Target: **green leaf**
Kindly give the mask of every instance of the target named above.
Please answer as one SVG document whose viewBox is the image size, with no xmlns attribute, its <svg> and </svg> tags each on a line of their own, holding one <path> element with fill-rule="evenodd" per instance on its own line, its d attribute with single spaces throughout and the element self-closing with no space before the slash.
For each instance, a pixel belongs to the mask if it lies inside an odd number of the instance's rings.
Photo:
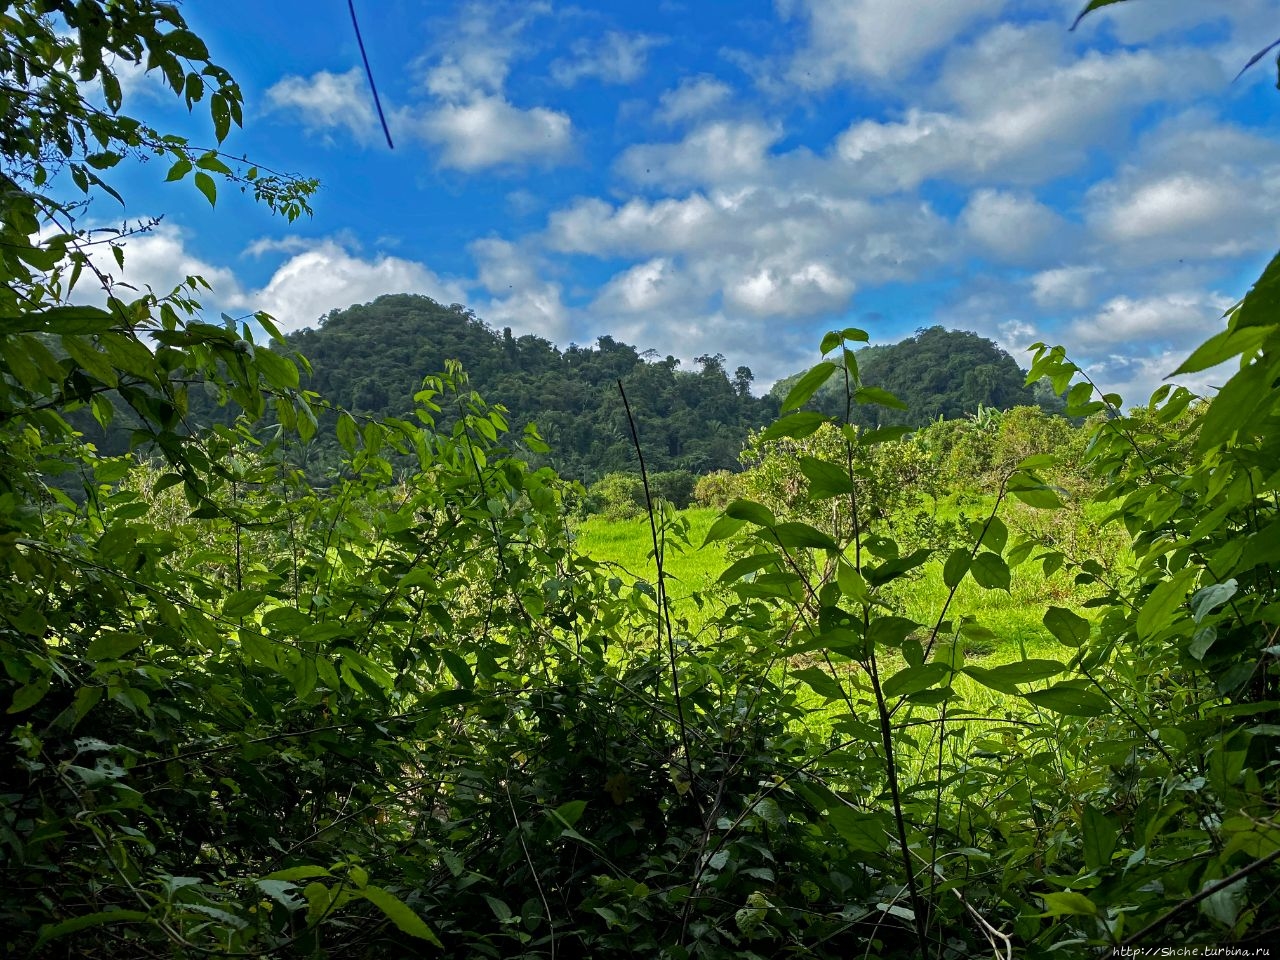
<svg viewBox="0 0 1280 960">
<path fill-rule="evenodd" d="M 737 520 L 749 522 L 759 526 L 770 527 L 775 525 L 776 521 L 773 515 L 767 508 L 753 501 L 741 499 L 737 499 L 730 503 L 724 510 L 725 516 Z"/>
<path fill-rule="evenodd" d="M 1200 431 L 1195 450 L 1201 455 L 1217 445 L 1227 443 L 1243 428 L 1258 421 L 1256 414 L 1259 404 L 1265 400 L 1269 406 L 1272 401 L 1271 384 L 1275 378 L 1276 360 L 1265 363 L 1265 359 L 1253 363 L 1231 377 L 1213 399 L 1201 422 Z"/>
<path fill-rule="evenodd" d="M 858 404 L 876 404 L 902 410 L 908 409 L 907 404 L 888 391 L 878 387 L 861 387 L 855 392 L 854 399 Z"/>
<path fill-rule="evenodd" d="M 837 369 L 837 365 L 830 361 L 823 361 L 812 368 L 803 375 L 789 391 L 781 408 L 782 413 L 797 409 L 805 404 L 822 384 L 834 374 Z"/>
<path fill-rule="evenodd" d="M 800 470 L 810 482 L 809 491 L 810 497 L 816 500 L 850 494 L 854 489 L 852 481 L 845 469 L 814 457 L 802 456 L 799 461 Z"/>
<path fill-rule="evenodd" d="M 1016 476 L 1010 480 L 1008 488 L 1009 493 L 1024 503 L 1034 508 L 1041 509 L 1057 509 L 1062 507 L 1062 503 L 1056 491 L 1044 483 Z"/>
<path fill-rule="evenodd" d="M 222 615 L 229 619 L 238 619 L 250 615 L 265 599 L 265 591 L 257 590 L 241 590 L 232 592 L 223 603 Z"/>
<path fill-rule="evenodd" d="M 979 544 L 986 547 L 996 554 L 1002 554 L 1008 539 L 1008 528 L 998 517 L 992 516 L 987 522 Z"/>
<path fill-rule="evenodd" d="M 184 157 L 177 160 L 170 168 L 166 177 L 166 182 L 178 181 L 185 177 L 193 168 L 193 164 Z"/>
<path fill-rule="evenodd" d="M 339 443 L 349 455 L 355 455 L 358 438 L 358 429 L 355 421 L 349 412 L 344 411 L 339 415 L 336 427 L 336 433 Z"/>
<path fill-rule="evenodd" d="M 820 413 L 812 411 L 800 411 L 788 415 L 776 421 L 763 431 L 760 436 L 760 440 L 766 442 L 784 438 L 799 439 L 813 434 L 823 423 L 828 422 L 829 418 Z"/>
<path fill-rule="evenodd" d="M 1216 609 L 1231 600 L 1236 594 L 1238 585 L 1236 579 L 1229 579 L 1224 582 L 1203 587 L 1192 594 L 1190 601 L 1194 622 L 1198 624 Z"/>
<path fill-rule="evenodd" d="M 945 663 L 933 662 L 916 667 L 908 667 L 896 673 L 883 683 L 883 693 L 886 698 L 896 698 L 931 688 L 952 674 L 950 669 Z"/>
<path fill-rule="evenodd" d="M 1091 627 L 1088 620 L 1065 608 L 1050 606 L 1042 619 L 1043 624 L 1058 641 L 1068 647 L 1078 647 L 1088 639 Z"/>
<path fill-rule="evenodd" d="M 254 884 L 267 895 L 291 912 L 296 911 L 306 905 L 305 901 L 292 894 L 297 890 L 297 885 L 291 882 L 277 879 L 259 879 Z"/>
<path fill-rule="evenodd" d="M 732 584 L 746 576 L 773 565 L 780 560 L 775 553 L 764 553 L 751 555 L 737 560 L 722 572 L 717 579 L 717 583 L 726 584 Z"/>
<path fill-rule="evenodd" d="M 1002 557 L 995 553 L 984 551 L 974 557 L 971 567 L 972 576 L 979 585 L 986 589 L 1002 589 L 1009 592 L 1011 582 L 1011 577 L 1009 569 Z"/>
<path fill-rule="evenodd" d="M 933 551 L 927 548 L 922 548 L 904 557 L 899 557 L 887 560 L 875 568 L 870 568 L 865 571 L 865 579 L 873 585 L 879 586 L 897 579 L 906 573 L 922 564 L 931 556 Z"/>
<path fill-rule="evenodd" d="M 195 185 L 206 198 L 212 206 L 216 205 L 216 198 L 217 190 L 215 182 L 209 174 L 202 172 L 197 172 L 194 177 L 194 181 Z"/>
<path fill-rule="evenodd" d="M 1083 850 L 1087 867 L 1092 870 L 1101 869 L 1109 864 L 1117 843 L 1118 829 L 1115 822 L 1104 813 L 1091 805 L 1084 807 L 1083 818 Z"/>
<path fill-rule="evenodd" d="M 111 632 L 98 635 L 90 644 L 85 654 L 87 658 L 94 661 L 111 660 L 117 659 L 141 645 L 145 641 L 141 635 L 125 633 Z"/>
<path fill-rule="evenodd" d="M 863 812 L 840 804 L 828 810 L 827 815 L 828 822 L 853 850 L 871 853 L 881 853 L 889 847 L 891 834 L 891 822 L 888 815 L 882 812 Z"/>
<path fill-rule="evenodd" d="M 794 671 L 793 676 L 806 684 L 820 696 L 828 700 L 841 700 L 845 698 L 845 693 L 841 685 L 827 672 L 817 667 L 809 667 Z"/>
<path fill-rule="evenodd" d="M 411 936 L 428 942 L 442 949 L 443 945 L 439 939 L 423 920 L 407 905 L 397 897 L 384 889 L 376 886 L 367 886 L 358 894 L 375 906 L 401 931 Z"/>
<path fill-rule="evenodd" d="M 1064 891 L 1044 894 L 1043 898 L 1045 905 L 1045 916 L 1095 916 L 1098 908 L 1084 895 L 1071 891 Z M 1115 0 L 1102 0 L 1102 2 L 1115 2 Z"/>
<path fill-rule="evenodd" d="M 778 524 L 761 535 L 785 548 L 820 549 L 835 553 L 840 553 L 840 547 L 832 537 L 807 524 L 793 521 Z"/>
<path fill-rule="evenodd" d="M 71 918 L 55 924 L 42 926 L 36 945 L 37 949 L 55 939 L 95 927 L 116 923 L 142 922 L 148 919 L 147 912 L 136 910 L 108 910 Z"/>
<path fill-rule="evenodd" d="M 841 561 L 837 569 L 837 582 L 842 594 L 858 603 L 865 603 L 869 598 L 869 590 L 866 582 L 860 573 L 849 563 Z"/>
<path fill-rule="evenodd" d="M 1173 376 L 1199 372 L 1217 365 L 1235 356 L 1251 351 L 1260 345 L 1272 331 L 1266 327 L 1247 327 L 1239 329 L 1230 329 L 1224 330 L 1210 338 L 1202 344 L 1174 371 Z"/>
<path fill-rule="evenodd" d="M 958 548 L 951 553 L 944 565 L 943 572 L 943 582 L 950 589 L 957 587 L 969 570 L 971 558 L 970 550 L 966 548 Z"/>
<path fill-rule="evenodd" d="M 921 624 L 912 619 L 899 616 L 881 616 L 871 621 L 867 629 L 867 639 L 875 649 L 896 648 L 900 646 L 906 638 L 920 628 Z"/>
<path fill-rule="evenodd" d="M 747 520 L 726 516 L 721 516 L 710 527 L 703 541 L 702 546 L 718 541 L 727 539 L 733 536 L 746 524 Z"/>
<path fill-rule="evenodd" d="M 1040 681 L 1062 673 L 1067 669 L 1061 662 L 1049 659 L 1026 659 L 990 668 L 971 666 L 964 669 L 965 673 L 987 686 L 1010 693 L 1016 693 L 1016 685 Z"/>
<path fill-rule="evenodd" d="M 44 676 L 17 689 L 9 706 L 6 711 L 7 714 L 14 714 L 22 712 L 35 706 L 43 699 L 50 689 L 51 682 L 49 676 Z"/>
<path fill-rule="evenodd" d="M 64 348 L 71 357 L 83 370 L 106 386 L 115 387 L 118 383 L 117 374 L 108 357 L 97 349 L 90 341 L 81 336 L 63 335 L 61 341 Z"/>
<path fill-rule="evenodd" d="M 549 812 L 552 817 L 559 821 L 567 828 L 573 828 L 581 818 L 587 806 L 587 800 L 574 800 L 566 803 Z"/>
<path fill-rule="evenodd" d="M 1103 715 L 1109 711 L 1111 703 L 1099 694 L 1073 686 L 1069 686 L 1064 683 L 1056 685 L 1045 690 L 1029 692 L 1021 695 L 1028 701 L 1039 707 L 1061 714 L 1082 717 L 1094 717 Z"/>
<path fill-rule="evenodd" d="M 1189 567 L 1180 571 L 1170 579 L 1158 584 L 1144 602 L 1137 619 L 1135 628 L 1139 638 L 1144 640 L 1149 639 L 1168 626 L 1183 603 L 1187 593 L 1198 574 L 1198 568 Z"/>
</svg>

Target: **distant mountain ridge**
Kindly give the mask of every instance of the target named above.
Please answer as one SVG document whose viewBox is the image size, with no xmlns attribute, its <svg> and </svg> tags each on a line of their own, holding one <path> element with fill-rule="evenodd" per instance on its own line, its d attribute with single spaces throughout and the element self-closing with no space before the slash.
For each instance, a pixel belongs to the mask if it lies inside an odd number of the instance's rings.
<svg viewBox="0 0 1280 960">
<path fill-rule="evenodd" d="M 658 356 L 602 335 L 591 348 L 574 345 L 562 350 L 544 338 L 495 330 L 462 305 L 444 306 L 425 296 L 397 294 L 328 314 L 319 327 L 290 334 L 287 342 L 310 360 L 314 371 L 308 386 L 337 404 L 368 415 L 404 416 L 414 408 L 412 398 L 426 375 L 440 372 L 451 358 L 461 362 L 474 388 L 490 402 L 506 405 L 515 432 L 532 420 L 553 450 L 546 460 L 564 475 L 590 482 L 609 472 L 638 469 L 631 433 L 617 384 L 620 379 L 634 414 L 648 469 L 655 471 L 682 469 L 697 473 L 734 468 L 748 430 L 764 425 L 777 415 L 777 401 L 751 395 L 752 373 L 745 366 L 728 373 L 722 355 L 698 357 L 698 370 L 682 370 L 678 358 Z"/>
<path fill-rule="evenodd" d="M 1040 405 L 1049 412 L 1060 412 L 1063 403 L 1049 390 L 1024 386 L 1026 373 L 1009 354 L 992 341 L 971 332 L 947 329 L 939 325 L 918 329 L 914 335 L 895 344 L 863 347 L 855 352 L 862 385 L 888 390 L 907 405 L 905 411 L 878 405 L 854 405 L 850 411 L 851 421 L 867 427 L 898 425 L 922 426 L 939 418 L 954 419 L 978 412 L 979 407 L 1007 409 L 1017 406 Z M 837 376 L 827 380 L 805 407 L 841 417 L 847 411 L 844 378 Z M 768 393 L 779 405 L 802 372 L 777 382 Z"/>
<path fill-rule="evenodd" d="M 318 326 L 288 335 L 289 345 L 308 358 L 314 370 L 309 386 L 335 403 L 363 414 L 404 417 L 424 376 L 441 371 L 449 358 L 460 361 L 480 395 L 509 409 L 514 431 L 534 421 L 553 451 L 545 460 L 566 476 L 590 482 L 609 472 L 637 470 L 637 460 L 617 383 L 620 379 L 635 417 L 648 469 L 655 471 L 683 469 L 696 473 L 735 468 L 747 433 L 773 420 L 794 377 L 778 382 L 763 398 L 751 395 L 752 373 L 746 366 L 729 373 L 720 354 L 698 357 L 696 370 L 681 370 L 681 362 L 601 335 L 592 347 L 572 345 L 562 350 L 544 338 L 494 329 L 462 305 L 445 306 L 423 295 L 395 294 L 328 314 Z M 974 334 L 935 326 L 893 345 L 862 348 L 856 354 L 863 382 L 891 391 L 910 406 L 905 412 L 881 406 L 854 406 L 853 419 L 863 425 L 924 424 L 940 416 L 952 418 L 975 412 L 981 406 L 1003 409 L 1037 402 L 1016 362 L 993 342 Z M 843 379 L 836 377 L 823 386 L 809 406 L 834 414 L 844 414 Z"/>
</svg>

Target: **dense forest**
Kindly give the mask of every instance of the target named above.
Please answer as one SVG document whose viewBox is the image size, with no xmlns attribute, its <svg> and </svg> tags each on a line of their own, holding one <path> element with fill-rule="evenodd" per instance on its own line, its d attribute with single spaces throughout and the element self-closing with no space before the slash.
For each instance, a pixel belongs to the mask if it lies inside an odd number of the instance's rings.
<svg viewBox="0 0 1280 960">
<path fill-rule="evenodd" d="M 899 405 L 858 404 L 848 410 L 853 423 L 872 428 L 898 425 L 923 426 L 937 419 L 958 419 L 983 409 L 1006 410 L 1016 406 L 1038 405 L 1051 412 L 1061 411 L 1065 405 L 1044 381 L 1026 386 L 1026 373 L 1007 352 L 978 334 L 932 326 L 896 344 L 865 346 L 855 351 L 856 368 L 862 387 L 887 391 L 900 401 Z M 825 382 L 805 406 L 833 417 L 846 415 L 846 392 L 842 377 Z M 775 383 L 768 395 L 781 404 L 804 371 Z"/>
<path fill-rule="evenodd" d="M 919 431 L 884 421 L 926 369 L 894 379 L 891 349 L 860 353 L 868 333 L 851 327 L 824 335 L 814 364 L 775 397 L 777 417 L 713 356 L 689 372 L 606 339 L 587 351 L 494 334 L 463 310 L 393 296 L 288 341 L 262 313 L 257 325 L 205 322 L 194 277 L 167 295 L 114 283 L 94 254 L 128 260 L 127 233 L 103 232 L 85 210 L 129 181 L 110 172 L 131 157 L 208 201 L 239 187 L 289 221 L 307 213 L 316 185 L 156 130 L 127 112 L 121 69 L 152 69 L 189 111 L 206 112 L 218 145 L 242 119 L 242 90 L 166 0 L 16 0 L 0 27 L 0 707 L 0 952 L 15 957 L 155 958 L 650 957 L 668 960 L 1058 958 L 1270 950 L 1280 926 L 1280 254 L 1177 373 L 1225 372 L 1211 397 L 1167 384 L 1138 408 L 1097 390 L 1064 347 L 1038 344 L 1025 381 L 1060 399 L 1062 417 L 1027 404 L 1003 359 L 961 334 L 989 362 L 935 386 L 1013 406 L 948 420 L 942 399 Z M 638 569 L 584 552 L 570 502 L 582 487 L 527 459 L 567 443 L 578 467 L 630 463 L 616 407 L 584 448 L 570 420 L 592 401 L 570 384 L 603 384 L 618 376 L 658 406 L 639 425 L 677 463 L 702 470 L 728 459 L 737 431 L 754 422 L 740 475 L 705 475 L 703 527 L 667 504 L 646 504 Z M 542 435 L 479 394 L 461 366 L 428 350 L 379 304 L 420 310 L 443 352 L 475 340 L 475 374 L 510 384 L 510 405 L 562 390 Z M 116 454 L 88 441 L 77 423 L 128 417 L 127 450 Z M 660 432 L 685 410 L 725 417 L 700 435 Z M 695 555 L 711 574 L 698 583 L 675 581 L 667 563 Z M 320 436 L 328 458 L 323 485 L 296 466 Z M 105 287 L 100 306 L 68 298 L 85 276 Z M 935 352 L 945 334 L 925 329 L 905 353 Z M 199 403 L 225 408 L 206 430 L 191 429 Z M 359 375 L 340 380 L 336 358 L 364 361 Z"/>
<path fill-rule="evenodd" d="M 423 296 L 390 295 L 328 315 L 319 328 L 290 335 L 288 344 L 310 360 L 313 373 L 308 385 L 340 405 L 365 415 L 398 417 L 411 413 L 424 374 L 442 369 L 448 359 L 460 361 L 475 389 L 492 402 L 507 406 L 517 432 L 532 421 L 551 449 L 548 460 L 565 476 L 591 481 L 608 472 L 635 468 L 636 455 L 618 384 L 621 380 L 649 461 L 655 470 L 710 471 L 734 466 L 747 433 L 776 416 L 777 404 L 751 395 L 752 371 L 742 366 L 729 375 L 721 355 L 698 357 L 698 370 L 682 370 L 679 359 L 642 352 L 609 336 L 600 336 L 592 348 L 571 345 L 563 350 L 536 335 L 513 336 L 510 329 L 495 331 L 461 305 L 443 306 Z"/>
<path fill-rule="evenodd" d="M 747 435 L 773 420 L 795 377 L 780 382 L 763 397 L 752 396 L 752 370 L 740 365 L 730 375 L 722 354 L 696 357 L 697 370 L 681 370 L 681 361 L 601 336 L 591 348 L 571 344 L 564 350 L 540 337 L 495 331 L 462 305 L 443 306 L 421 295 L 385 295 L 370 303 L 330 313 L 318 327 L 287 336 L 288 345 L 310 361 L 312 373 L 306 385 L 336 404 L 362 415 L 402 417 L 410 413 L 424 373 L 442 369 L 447 359 L 460 361 L 473 387 L 488 400 L 508 407 L 516 434 L 533 422 L 551 450 L 545 457 L 526 451 L 532 462 L 546 462 L 564 476 L 591 483 L 608 473 L 637 470 L 636 454 L 618 383 L 622 383 L 650 469 L 656 472 L 683 471 L 697 474 L 736 468 Z M 895 345 L 864 347 L 856 352 L 863 384 L 895 393 L 906 408 L 873 405 L 857 406 L 855 422 L 870 426 L 901 424 L 922 425 L 940 417 L 956 419 L 985 407 L 1000 410 L 1056 397 L 1024 387 L 1025 372 L 991 341 L 971 333 L 933 327 Z M 833 381 L 814 397 L 814 406 L 827 414 L 844 413 L 843 393 Z M 325 462 L 323 452 L 311 454 L 313 461 Z M 332 457 L 337 448 L 330 440 L 326 452 Z"/>
</svg>

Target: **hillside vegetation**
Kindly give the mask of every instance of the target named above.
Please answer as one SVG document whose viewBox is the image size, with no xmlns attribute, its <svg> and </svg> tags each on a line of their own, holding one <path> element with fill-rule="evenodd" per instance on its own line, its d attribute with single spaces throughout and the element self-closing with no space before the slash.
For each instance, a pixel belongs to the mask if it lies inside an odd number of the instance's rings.
<svg viewBox="0 0 1280 960">
<path fill-rule="evenodd" d="M 207 108 L 219 144 L 241 116 L 241 92 L 169 2 L 21 2 L 5 7 L 0 64 L 6 72 L 0 255 L 0 938 L 4 954 L 25 957 L 335 957 L 971 958 L 1127 955 L 1135 947 L 1269 949 L 1280 928 L 1280 255 L 1178 372 L 1227 371 L 1212 398 L 1168 386 L 1135 410 L 1096 390 L 1062 347 L 1038 344 L 1027 379 L 1064 398 L 1066 420 L 1027 407 L 910 429 L 856 422 L 846 409 L 899 410 L 901 400 L 862 379 L 863 330 L 834 330 L 748 447 L 745 477 L 704 479 L 702 493 L 726 501 L 711 517 L 648 503 L 649 549 L 619 564 L 581 548 L 589 531 L 573 513 L 582 488 L 523 458 L 552 452 L 542 436 L 483 399 L 456 362 L 414 383 L 411 405 L 375 415 L 372 382 L 332 399 L 305 387 L 306 364 L 263 314 L 255 327 L 202 321 L 193 278 L 168 297 L 137 293 L 96 272 L 90 249 L 122 240 L 89 227 L 83 201 L 114 193 L 110 170 L 140 152 L 209 199 L 240 185 L 289 219 L 305 211 L 314 183 L 274 175 L 129 118 L 116 66 L 150 64 L 188 108 Z M 655 394 L 705 376 L 741 412 L 756 403 L 711 369 L 683 376 L 605 344 L 572 362 L 655 376 Z M 130 451 L 110 456 L 72 426 L 86 414 L 105 426 L 128 411 Z M 101 307 L 67 302 L 77 278 L 93 273 L 111 294 Z M 209 431 L 190 431 L 193 393 L 227 408 Z M 333 446 L 322 487 L 301 468 L 321 435 Z M 844 391 L 836 416 L 806 406 L 828 382 Z M 85 197 L 65 203 L 52 189 L 66 180 Z"/>
</svg>

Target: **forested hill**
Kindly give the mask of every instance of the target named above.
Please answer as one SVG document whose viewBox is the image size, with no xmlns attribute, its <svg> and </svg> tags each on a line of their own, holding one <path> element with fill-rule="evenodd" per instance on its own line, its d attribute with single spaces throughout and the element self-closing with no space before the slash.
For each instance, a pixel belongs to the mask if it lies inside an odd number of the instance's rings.
<svg viewBox="0 0 1280 960">
<path fill-rule="evenodd" d="M 1025 373 L 1008 353 L 975 333 L 932 326 L 896 344 L 864 347 L 856 352 L 859 374 L 864 385 L 888 390 L 907 405 L 905 411 L 878 405 L 854 406 L 850 418 L 864 426 L 910 425 L 919 427 L 939 418 L 952 419 L 975 413 L 980 406 L 1000 409 L 1037 404 L 1054 413 L 1063 409 L 1062 400 L 1038 385 L 1036 390 L 1024 386 Z M 807 406 L 832 416 L 844 416 L 846 408 L 844 378 L 833 377 L 820 388 Z M 775 383 L 769 394 L 779 405 L 801 373 Z"/>
<path fill-rule="evenodd" d="M 636 420 L 649 470 L 683 469 L 698 473 L 737 466 L 739 452 L 749 430 L 769 422 L 779 412 L 776 400 L 751 395 L 752 372 L 745 366 L 726 372 L 723 355 L 699 357 L 696 369 L 681 369 L 679 360 L 640 351 L 605 335 L 592 348 L 572 345 L 562 350 L 543 338 L 494 330 L 461 305 L 445 306 L 418 295 L 385 295 L 370 303 L 329 314 L 318 327 L 291 334 L 289 340 L 314 366 L 310 386 L 335 403 L 365 414 L 402 416 L 409 412 L 424 375 L 441 372 L 447 359 L 460 360 L 474 388 L 489 401 L 507 406 L 514 431 L 533 420 L 552 449 L 549 462 L 564 475 L 590 482 L 608 472 L 636 470 L 636 456 L 617 381 L 621 379 Z"/>
<path fill-rule="evenodd" d="M 509 408 L 513 430 L 534 421 L 553 451 L 548 461 L 564 475 L 590 482 L 609 472 L 636 470 L 636 457 L 617 381 L 622 381 L 636 419 L 648 468 L 657 471 L 683 469 L 696 473 L 735 468 L 748 431 L 773 420 L 794 377 L 781 381 L 763 398 L 751 395 L 752 373 L 746 366 L 727 371 L 721 354 L 698 357 L 694 369 L 682 369 L 679 361 L 602 336 L 590 347 L 571 345 L 563 350 L 541 337 L 494 330 L 461 305 L 444 306 L 424 296 L 399 294 L 330 313 L 318 327 L 289 335 L 290 345 L 309 359 L 314 370 L 310 386 L 334 403 L 368 415 L 405 416 L 425 375 L 443 370 L 446 360 L 459 359 L 478 393 Z M 973 333 L 931 327 L 898 344 L 863 348 L 856 355 L 864 383 L 889 390 L 909 405 L 904 412 L 881 406 L 854 407 L 854 420 L 869 426 L 902 423 L 921 425 L 941 416 L 952 418 L 974 413 L 980 405 L 1002 409 L 1037 402 L 1016 362 L 992 342 Z M 811 404 L 829 414 L 845 413 L 843 378 L 829 380 Z"/>
</svg>

